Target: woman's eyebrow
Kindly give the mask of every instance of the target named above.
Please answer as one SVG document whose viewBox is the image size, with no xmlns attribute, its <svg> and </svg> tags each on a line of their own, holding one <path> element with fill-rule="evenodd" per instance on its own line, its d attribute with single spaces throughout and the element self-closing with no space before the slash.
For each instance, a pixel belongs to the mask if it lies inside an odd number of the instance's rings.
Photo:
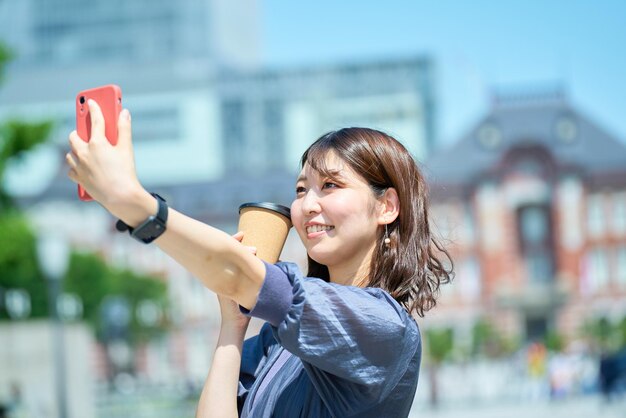
<svg viewBox="0 0 626 418">
<path fill-rule="evenodd" d="M 345 176 L 343 175 L 344 171 L 343 169 L 329 169 L 331 170 L 326 170 L 325 175 L 330 178 L 336 180 L 345 180 Z"/>
<path fill-rule="evenodd" d="M 345 180 L 345 177 L 341 174 L 345 171 L 343 169 L 339 168 L 340 169 L 335 169 L 327 170 L 323 173 L 320 173 L 323 175 L 335 180 Z M 306 182 L 308 179 L 306 175 L 302 174 L 297 177 L 296 182 L 297 183 L 302 182 Z"/>
</svg>

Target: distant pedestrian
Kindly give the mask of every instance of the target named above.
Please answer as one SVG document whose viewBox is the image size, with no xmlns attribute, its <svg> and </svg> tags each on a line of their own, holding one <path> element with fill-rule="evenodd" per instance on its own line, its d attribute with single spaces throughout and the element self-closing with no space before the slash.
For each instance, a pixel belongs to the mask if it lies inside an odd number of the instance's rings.
<svg viewBox="0 0 626 418">
<path fill-rule="evenodd" d="M 528 397 L 534 401 L 546 398 L 548 395 L 549 388 L 547 380 L 547 351 L 544 345 L 539 342 L 533 342 L 528 346 L 526 355 L 528 383 Z"/>
<path fill-rule="evenodd" d="M 600 359 L 598 379 L 600 390 L 605 400 L 611 400 L 613 396 L 617 394 L 621 386 L 622 390 L 626 389 L 626 347 L 617 353 L 602 355 Z"/>
</svg>

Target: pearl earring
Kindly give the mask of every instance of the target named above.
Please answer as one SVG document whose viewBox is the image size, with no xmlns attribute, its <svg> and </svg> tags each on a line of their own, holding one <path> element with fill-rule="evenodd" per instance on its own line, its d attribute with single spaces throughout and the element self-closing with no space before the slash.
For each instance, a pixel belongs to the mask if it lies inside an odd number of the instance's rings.
<svg viewBox="0 0 626 418">
<path fill-rule="evenodd" d="M 385 236 L 384 243 L 386 247 L 389 247 L 391 242 L 391 241 L 388 234 L 387 224 L 385 224 Z"/>
</svg>

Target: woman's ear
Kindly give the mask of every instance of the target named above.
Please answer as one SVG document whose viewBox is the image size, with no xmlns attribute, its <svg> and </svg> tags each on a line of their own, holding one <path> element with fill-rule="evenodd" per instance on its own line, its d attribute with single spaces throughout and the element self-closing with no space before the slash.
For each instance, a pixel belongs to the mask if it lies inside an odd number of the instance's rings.
<svg viewBox="0 0 626 418">
<path fill-rule="evenodd" d="M 381 225 L 391 224 L 399 215 L 400 208 L 400 204 L 398 194 L 395 188 L 388 187 L 382 197 L 379 199 L 380 207 L 378 219 L 378 223 Z"/>
</svg>

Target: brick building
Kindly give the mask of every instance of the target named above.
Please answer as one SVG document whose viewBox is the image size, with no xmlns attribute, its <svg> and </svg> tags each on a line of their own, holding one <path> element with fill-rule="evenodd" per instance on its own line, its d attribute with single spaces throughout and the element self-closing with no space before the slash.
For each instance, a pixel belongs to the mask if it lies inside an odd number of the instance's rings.
<svg viewBox="0 0 626 418">
<path fill-rule="evenodd" d="M 456 283 L 445 289 L 441 307 L 434 312 L 433 320 L 467 331 L 481 318 L 486 318 L 507 335 L 528 340 L 543 338 L 550 330 L 571 337 L 576 335 L 586 320 L 600 317 L 621 318 L 626 315 L 626 146 L 569 103 L 562 91 L 555 91 L 518 94 L 494 94 L 491 111 L 453 146 L 433 156 L 424 167 L 430 180 L 435 223 L 452 252 L 457 274 Z"/>
</svg>

